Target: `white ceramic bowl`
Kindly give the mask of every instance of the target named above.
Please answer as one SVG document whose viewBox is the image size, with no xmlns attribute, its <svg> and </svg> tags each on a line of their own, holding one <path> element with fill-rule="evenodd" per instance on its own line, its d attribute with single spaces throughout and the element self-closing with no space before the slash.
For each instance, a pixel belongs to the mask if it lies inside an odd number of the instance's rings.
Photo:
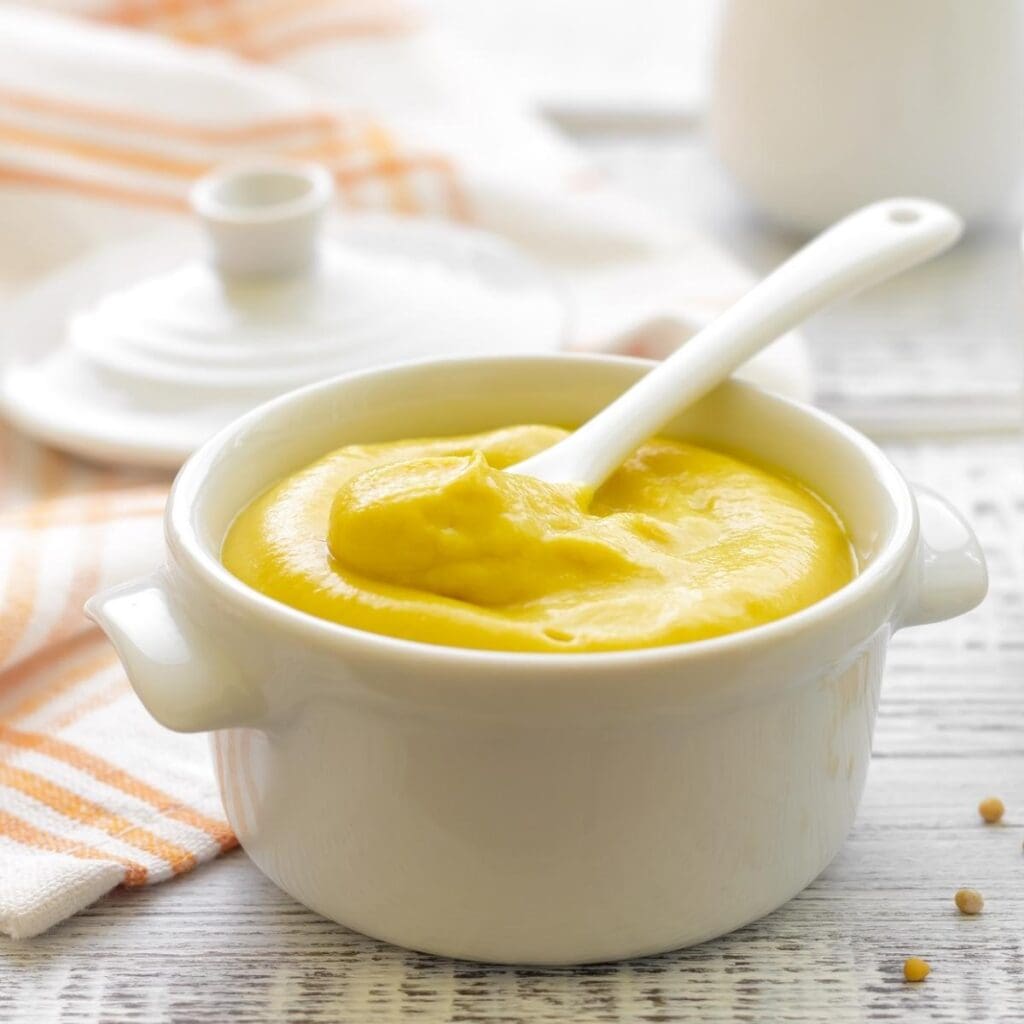
<svg viewBox="0 0 1024 1024">
<path fill-rule="evenodd" d="M 355 374 L 292 393 L 243 417 L 206 444 L 180 472 L 166 511 L 169 563 L 160 573 L 94 597 L 88 610 L 111 637 L 143 702 L 158 720 L 174 730 L 211 730 L 226 813 L 248 853 L 265 873 L 300 902 L 356 930 L 415 949 L 478 960 L 559 964 L 616 959 L 684 946 L 722 934 L 773 910 L 807 885 L 832 860 L 852 823 L 867 771 L 886 643 L 895 628 L 954 616 L 976 605 L 987 589 L 984 560 L 969 527 L 939 497 L 912 489 L 872 443 L 829 416 L 738 383 L 728 383 L 673 423 L 664 433 L 753 455 L 804 480 L 834 504 L 850 530 L 864 569 L 846 588 L 800 613 L 746 632 L 686 645 L 619 653 L 546 655 L 476 651 L 412 643 L 329 624 L 262 597 L 224 570 L 217 555 L 236 512 L 274 481 L 338 445 L 481 430 L 521 422 L 573 424 L 592 414 L 645 372 L 649 363 L 618 358 L 551 355 L 432 361 Z"/>
</svg>

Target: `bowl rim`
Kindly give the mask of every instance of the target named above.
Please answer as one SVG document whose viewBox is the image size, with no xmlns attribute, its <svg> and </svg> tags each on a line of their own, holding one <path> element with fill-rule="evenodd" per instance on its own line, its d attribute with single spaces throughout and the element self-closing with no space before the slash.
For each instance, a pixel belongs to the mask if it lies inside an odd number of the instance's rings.
<svg viewBox="0 0 1024 1024">
<path fill-rule="evenodd" d="M 691 662 L 787 641 L 871 599 L 873 590 L 898 576 L 917 543 L 918 512 L 910 485 L 883 451 L 869 438 L 829 413 L 732 377 L 726 385 L 785 407 L 825 427 L 843 443 L 859 451 L 892 501 L 896 517 L 888 540 L 869 565 L 837 591 L 799 611 L 754 627 L 707 639 L 645 648 L 591 652 L 532 652 L 457 647 L 378 634 L 322 619 L 273 599 L 238 579 L 202 544 L 191 512 L 213 469 L 219 468 L 219 459 L 238 458 L 247 445 L 231 444 L 262 420 L 285 407 L 308 401 L 314 396 L 360 380 L 446 364 L 489 365 L 514 362 L 574 362 L 651 368 L 657 361 L 637 357 L 573 352 L 535 353 L 440 357 L 400 362 L 344 374 L 291 391 L 249 411 L 215 434 L 185 463 L 173 483 L 164 514 L 164 528 L 171 567 L 187 570 L 229 604 L 254 616 L 270 628 L 284 629 L 298 639 L 351 657 L 353 653 L 498 670 L 514 667 L 555 670 L 565 673 L 586 672 L 627 666 Z"/>
</svg>

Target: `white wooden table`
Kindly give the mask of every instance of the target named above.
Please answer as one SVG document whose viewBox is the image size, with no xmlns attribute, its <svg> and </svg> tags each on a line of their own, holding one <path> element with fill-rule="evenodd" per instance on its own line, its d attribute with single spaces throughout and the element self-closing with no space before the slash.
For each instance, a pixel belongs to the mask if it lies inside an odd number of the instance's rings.
<svg viewBox="0 0 1024 1024">
<path fill-rule="evenodd" d="M 906 472 L 957 499 L 975 522 L 990 557 L 993 587 L 986 605 L 957 623 L 901 633 L 893 644 L 875 739 L 875 755 L 858 823 L 840 855 L 819 879 L 782 910 L 725 938 L 689 950 L 625 964 L 558 970 L 498 968 L 442 960 L 389 947 L 322 920 L 277 890 L 238 852 L 179 880 L 149 889 L 117 891 L 84 913 L 30 943 L 0 942 L 0 1021 L 336 1021 L 585 1022 L 950 1020 L 1024 1021 L 1024 451 L 1016 433 L 1024 333 L 1020 312 L 1015 232 L 1006 227 L 969 243 L 930 269 L 823 317 L 809 329 L 824 404 L 877 432 Z M 691 138 L 585 139 L 602 163 L 677 218 L 698 218 L 757 270 L 785 254 L 788 242 L 764 232 L 738 207 Z M 978 887 L 986 897 L 985 913 L 975 919 L 958 915 L 951 899 L 960 886 Z M 1001 795 L 1008 809 L 1004 825 L 981 825 L 975 805 L 989 793 Z M 902 959 L 911 954 L 928 958 L 934 973 L 920 986 L 902 982 Z M 910 436 L 923 424 L 928 436 Z"/>
</svg>

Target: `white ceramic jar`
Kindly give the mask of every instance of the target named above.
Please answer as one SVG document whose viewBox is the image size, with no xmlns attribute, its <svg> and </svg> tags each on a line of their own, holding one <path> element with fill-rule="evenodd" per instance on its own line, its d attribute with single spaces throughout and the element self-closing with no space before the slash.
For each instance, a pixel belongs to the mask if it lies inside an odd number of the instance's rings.
<svg viewBox="0 0 1024 1024">
<path fill-rule="evenodd" d="M 982 220 L 1004 206 L 1021 177 L 1024 148 L 1024 4 L 1017 0 L 784 0 L 726 0 L 714 73 L 711 124 L 714 150 L 752 201 L 778 223 L 806 232 L 816 231 L 861 205 L 886 195 L 923 195 L 948 204 L 970 221 Z"/>
<path fill-rule="evenodd" d="M 138 694 L 155 718 L 174 730 L 212 730 L 221 791 L 230 821 L 256 865 L 303 904 L 354 929 L 418 950 L 487 961 L 559 964 L 606 960 L 672 949 L 724 933 L 775 909 L 807 885 L 834 857 L 852 823 L 865 779 L 887 641 L 896 628 L 958 615 L 979 602 L 987 585 L 983 559 L 970 529 L 939 497 L 912 489 L 870 441 L 823 413 L 731 381 L 672 423 L 664 433 L 742 452 L 793 474 L 829 498 L 848 526 L 863 570 L 846 588 L 796 615 L 741 633 L 686 645 L 604 654 L 517 654 L 431 646 L 353 630 L 307 616 L 249 589 L 220 565 L 220 545 L 235 514 L 272 482 L 341 444 L 481 430 L 517 422 L 581 422 L 636 380 L 652 364 L 623 358 L 552 355 L 434 361 L 354 374 L 293 393 L 246 415 L 209 442 L 181 470 L 167 508 L 168 565 L 159 573 L 92 598 L 88 609 L 114 642 Z"/>
</svg>

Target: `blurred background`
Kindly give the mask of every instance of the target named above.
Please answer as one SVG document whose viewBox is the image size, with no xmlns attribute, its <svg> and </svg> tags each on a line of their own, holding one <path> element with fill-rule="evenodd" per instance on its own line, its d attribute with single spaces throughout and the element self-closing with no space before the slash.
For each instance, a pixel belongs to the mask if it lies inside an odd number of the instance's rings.
<svg viewBox="0 0 1024 1024">
<path fill-rule="evenodd" d="M 842 4 L 795 0 L 567 0 L 507 3 L 502 0 L 438 0 L 438 16 L 501 64 L 524 95 L 576 141 L 607 173 L 678 223 L 704 230 L 755 273 L 765 273 L 826 219 L 813 211 L 800 222 L 797 195 L 829 190 L 829 179 L 845 178 L 848 210 L 879 195 L 911 191 L 947 201 L 972 221 L 966 239 L 950 254 L 811 322 L 805 329 L 820 403 L 871 431 L 883 433 L 1013 429 L 1019 418 L 1024 342 L 1019 244 L 1024 111 L 1022 9 L 1017 0 L 998 0 L 981 8 L 942 0 Z M 761 174 L 750 151 L 738 152 L 741 136 L 773 172 Z M 842 214 L 845 197 L 839 192 L 829 213 Z M 773 180 L 791 183 L 781 196 Z"/>
<path fill-rule="evenodd" d="M 969 219 L 969 236 L 948 256 L 813 321 L 805 330 L 816 396 L 825 406 L 875 434 L 1015 429 L 1021 411 L 1022 333 L 1019 244 L 1024 82 L 1023 9 L 1018 0 L 992 0 L 981 6 L 946 0 L 836 2 L 732 0 L 302 0 L 52 0 L 0 7 L 0 216 L 14 243 L 0 251 L 0 292 L 11 295 L 76 257 L 179 216 L 191 181 L 218 162 L 267 153 L 315 157 L 334 173 L 341 206 L 444 217 L 503 235 L 561 277 L 613 254 L 622 264 L 657 247 L 687 251 L 677 277 L 682 312 L 694 328 L 812 233 L 860 204 L 891 194 L 918 194 L 945 201 Z M 596 336 L 650 314 L 654 300 L 626 311 L 596 301 L 590 286 L 573 344 L 592 345 Z M 320 128 L 293 137 L 273 133 L 282 111 Z M 643 277 L 662 305 L 676 287 L 669 272 Z M 806 370 L 784 360 L 768 371 L 768 383 Z"/>
</svg>

